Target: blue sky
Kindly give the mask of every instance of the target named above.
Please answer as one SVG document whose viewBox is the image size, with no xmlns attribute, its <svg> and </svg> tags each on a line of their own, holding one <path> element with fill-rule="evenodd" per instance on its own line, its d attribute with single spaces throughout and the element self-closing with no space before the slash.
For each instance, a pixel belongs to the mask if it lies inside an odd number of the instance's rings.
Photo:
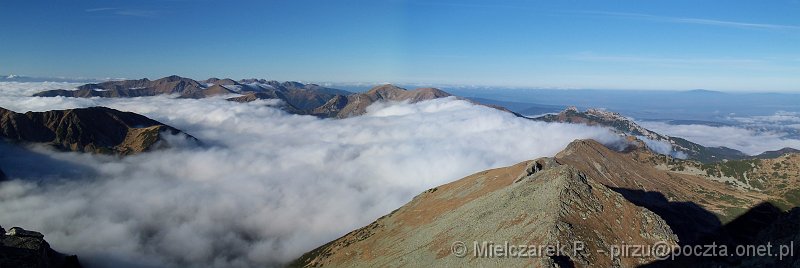
<svg viewBox="0 0 800 268">
<path fill-rule="evenodd" d="M 800 1 L 477 1 L 463 0 L 409 1 L 191 1 L 187 0 L 135 1 L 27 1 L 5 0 L 0 2 L 0 75 L 10 73 L 33 76 L 156 78 L 174 74 L 200 79 L 209 77 L 260 78 L 321 82 L 378 82 L 566 88 L 640 89 L 708 89 L 738 91 L 800 91 Z"/>
</svg>

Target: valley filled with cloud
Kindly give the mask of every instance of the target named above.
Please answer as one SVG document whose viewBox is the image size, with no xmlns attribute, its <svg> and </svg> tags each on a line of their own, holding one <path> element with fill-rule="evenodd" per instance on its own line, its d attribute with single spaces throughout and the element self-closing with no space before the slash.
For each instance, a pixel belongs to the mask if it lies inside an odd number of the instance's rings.
<svg viewBox="0 0 800 268">
<path fill-rule="evenodd" d="M 757 122 L 762 125 L 758 125 L 754 128 L 743 125 L 712 126 L 699 124 L 671 124 L 663 122 L 647 121 L 639 122 L 642 126 L 659 133 L 676 137 L 681 137 L 705 146 L 715 147 L 722 146 L 738 150 L 750 155 L 756 155 L 767 151 L 778 150 L 787 147 L 796 148 L 800 148 L 800 140 L 793 137 L 791 132 L 787 132 L 785 128 L 793 126 L 782 121 L 769 121 L 762 118 L 776 118 L 772 116 L 755 116 L 753 117 L 739 118 L 743 123 L 751 126 Z M 784 119 L 788 116 L 780 116 Z M 790 121 L 792 117 L 788 117 Z"/>
<path fill-rule="evenodd" d="M 543 156 L 552 156 L 575 139 L 595 139 L 608 144 L 619 143 L 621 138 L 605 129 L 587 126 L 530 121 L 490 108 L 451 98 L 414 103 L 373 104 L 364 116 L 338 120 L 288 114 L 273 107 L 281 104 L 275 101 L 257 101 L 245 104 L 227 101 L 222 97 L 197 100 L 165 96 L 117 99 L 43 98 L 27 97 L 39 90 L 75 86 L 62 83 L 3 83 L 0 87 L 0 107 L 20 112 L 99 106 L 139 113 L 185 131 L 204 142 L 201 146 L 179 144 L 173 148 L 120 158 L 108 156 L 61 152 L 42 146 L 23 148 L 14 144 L 0 143 L 0 166 L 12 180 L 0 183 L 0 226 L 25 226 L 45 233 L 54 248 L 79 255 L 83 263 L 117 267 L 182 266 L 240 267 L 271 265 L 283 263 L 392 211 L 423 191 L 485 169 L 504 166 Z"/>
</svg>

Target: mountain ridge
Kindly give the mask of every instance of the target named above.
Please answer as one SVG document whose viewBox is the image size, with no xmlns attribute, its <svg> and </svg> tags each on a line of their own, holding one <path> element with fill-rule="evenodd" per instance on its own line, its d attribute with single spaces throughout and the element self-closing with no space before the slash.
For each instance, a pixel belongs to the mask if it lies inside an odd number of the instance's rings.
<svg viewBox="0 0 800 268">
<path fill-rule="evenodd" d="M 299 258 L 293 265 L 303 267 L 326 266 L 423 266 L 482 265 L 527 266 L 532 260 L 544 267 L 551 267 L 557 263 L 608 266 L 620 261 L 628 266 L 643 263 L 647 260 L 622 260 L 596 254 L 586 254 L 573 241 L 584 241 L 588 252 L 614 244 L 631 243 L 653 243 L 660 241 L 676 244 L 677 238 L 659 216 L 646 209 L 627 202 L 623 197 L 589 178 L 573 167 L 561 164 L 552 158 L 540 158 L 511 166 L 479 172 L 461 179 L 426 191 L 399 209 L 362 228 L 358 229 Z M 462 259 L 452 254 L 450 244 L 457 240 L 466 243 L 469 249 L 473 241 L 508 241 L 513 244 L 550 245 L 569 245 L 562 255 L 533 259 L 483 258 L 468 254 Z M 596 226 L 614 226 L 618 220 L 626 221 L 636 232 L 612 232 Z"/>
<path fill-rule="evenodd" d="M 647 129 L 637 124 L 632 120 L 617 113 L 598 109 L 588 109 L 582 112 L 574 107 L 570 107 L 556 114 L 549 114 L 534 118 L 534 120 L 549 122 L 576 123 L 590 125 L 596 125 L 608 127 L 618 133 L 635 136 L 642 136 L 654 141 L 664 142 L 669 145 L 671 150 L 676 153 L 685 154 L 688 159 L 696 160 L 705 163 L 716 162 L 726 160 L 740 160 L 754 158 L 762 158 L 774 156 L 778 156 L 782 153 L 791 152 L 791 150 L 778 151 L 771 153 L 767 153 L 757 156 L 750 156 L 740 151 L 725 147 L 707 147 L 682 138 L 663 135 Z"/>
<path fill-rule="evenodd" d="M 632 267 L 656 263 L 657 259 L 642 257 L 615 258 L 597 253 L 598 249 L 608 252 L 611 245 L 653 245 L 653 241 L 663 241 L 672 245 L 690 245 L 711 239 L 725 241 L 732 238 L 731 228 L 737 228 L 754 216 L 732 208 L 752 208 L 757 211 L 763 202 L 770 202 L 779 198 L 768 193 L 740 189 L 699 175 L 670 170 L 665 164 L 673 161 L 649 152 L 642 141 L 631 139 L 628 147 L 617 152 L 593 140 L 576 140 L 554 156 L 527 161 L 511 166 L 483 171 L 425 191 L 400 208 L 367 225 L 306 253 L 290 265 L 299 267 L 338 266 L 470 265 L 529 266 L 531 260 L 510 258 L 484 258 L 470 255 L 472 241 L 509 241 L 513 245 L 553 243 L 553 237 L 564 238 L 565 242 L 584 241 L 591 254 L 569 254 L 534 259 L 534 265 L 546 267 Z M 469 254 L 459 259 L 451 249 L 451 243 L 466 242 Z M 780 228 L 775 236 L 786 241 L 796 234 Z"/>
<path fill-rule="evenodd" d="M 237 81 L 227 78 L 223 79 L 211 78 L 202 81 L 198 81 L 188 78 L 173 75 L 155 80 L 146 79 L 109 81 L 98 83 L 91 83 L 79 86 L 74 90 L 59 89 L 42 91 L 34 94 L 35 97 L 54 97 L 58 96 L 87 98 L 94 97 L 116 98 L 150 96 L 175 94 L 182 98 L 190 98 L 197 99 L 228 94 L 240 94 L 250 92 L 262 92 L 268 95 L 259 95 L 255 98 L 267 97 L 272 98 L 279 98 L 298 108 L 309 109 L 323 104 L 337 94 L 350 94 L 350 92 L 336 89 L 328 88 L 313 84 L 304 84 L 297 82 L 288 82 L 268 81 L 264 79 L 244 79 Z"/>
<path fill-rule="evenodd" d="M 333 98 L 321 106 L 312 110 L 309 114 L 325 118 L 345 118 L 362 115 L 366 113 L 366 108 L 370 105 L 377 102 L 394 101 L 407 101 L 412 103 L 439 98 L 449 97 L 453 95 L 438 89 L 432 88 L 420 88 L 412 90 L 408 90 L 391 84 L 386 84 L 371 88 L 368 92 L 358 93 L 345 96 L 340 95 Z"/>
</svg>

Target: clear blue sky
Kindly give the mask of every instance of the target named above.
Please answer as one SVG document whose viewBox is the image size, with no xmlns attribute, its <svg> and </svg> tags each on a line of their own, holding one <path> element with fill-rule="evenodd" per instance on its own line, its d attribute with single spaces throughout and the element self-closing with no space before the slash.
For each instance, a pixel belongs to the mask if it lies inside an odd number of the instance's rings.
<svg viewBox="0 0 800 268">
<path fill-rule="evenodd" d="M 155 78 L 175 74 L 194 78 L 221 77 L 309 81 L 423 83 L 572 88 L 685 89 L 800 91 L 800 1 L 481 1 L 459 0 L 409 1 L 191 1 L 187 0 L 137 1 L 33 1 L 2 0 L 0 6 L 0 75 L 10 73 L 33 76 Z"/>
</svg>

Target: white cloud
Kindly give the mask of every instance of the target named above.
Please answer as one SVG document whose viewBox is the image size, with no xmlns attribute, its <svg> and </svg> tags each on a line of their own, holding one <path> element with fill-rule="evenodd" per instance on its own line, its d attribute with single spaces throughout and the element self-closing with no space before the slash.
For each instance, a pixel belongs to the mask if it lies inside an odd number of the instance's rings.
<svg viewBox="0 0 800 268">
<path fill-rule="evenodd" d="M 686 153 L 673 150 L 672 146 L 669 142 L 665 141 L 652 140 L 644 136 L 637 136 L 638 139 L 642 140 L 649 149 L 654 152 L 659 154 L 666 155 L 681 159 L 686 159 L 689 157 Z"/>
<path fill-rule="evenodd" d="M 663 22 L 686 24 L 691 24 L 715 26 L 749 29 L 783 30 L 800 30 L 800 26 L 794 25 L 771 24 L 765 23 L 755 23 L 731 21 L 713 19 L 699 18 L 675 17 L 636 13 L 615 12 L 595 11 L 580 11 L 577 13 L 596 15 L 619 18 L 645 20 Z"/>
<path fill-rule="evenodd" d="M 731 119 L 747 124 L 759 125 L 763 125 L 770 126 L 790 124 L 795 123 L 800 123 L 800 113 L 797 112 L 779 111 L 771 115 L 761 116 L 739 117 L 731 117 Z"/>
<path fill-rule="evenodd" d="M 703 125 L 674 125 L 661 122 L 645 121 L 639 123 L 646 128 L 665 135 L 684 138 L 702 145 L 714 147 L 723 146 L 739 150 L 747 154 L 754 155 L 759 154 L 765 151 L 776 150 L 788 147 L 796 148 L 800 149 L 800 140 L 794 139 L 786 138 L 784 133 L 757 131 L 731 126 L 725 126 L 719 127 Z"/>
<path fill-rule="evenodd" d="M 0 95 L 7 100 L 13 98 L 28 97 L 36 93 L 44 90 L 61 89 L 73 89 L 83 84 L 60 82 L 0 82 Z"/>
<path fill-rule="evenodd" d="M 414 104 L 403 103 L 372 107 L 366 116 L 341 120 L 323 120 L 308 116 L 291 115 L 270 107 L 274 102 L 233 103 L 220 98 L 199 100 L 169 98 L 165 96 L 125 99 L 32 98 L 19 96 L 0 96 L 0 106 L 18 111 L 59 109 L 100 105 L 140 113 L 186 131 L 205 142 L 206 148 L 176 148 L 119 159 L 101 156 L 56 152 L 40 147 L 26 152 L 7 144 L 0 147 L 0 165 L 14 180 L 0 185 L 0 226 L 25 226 L 42 232 L 56 249 L 79 255 L 86 263 L 104 266 L 197 266 L 242 267 L 267 266 L 286 262 L 311 249 L 368 223 L 400 206 L 422 191 L 484 169 L 502 166 L 537 157 L 554 155 L 574 139 L 593 138 L 607 143 L 618 142 L 620 138 L 604 129 L 577 125 L 541 123 L 518 118 L 496 110 L 452 99 L 444 99 Z"/>
</svg>

